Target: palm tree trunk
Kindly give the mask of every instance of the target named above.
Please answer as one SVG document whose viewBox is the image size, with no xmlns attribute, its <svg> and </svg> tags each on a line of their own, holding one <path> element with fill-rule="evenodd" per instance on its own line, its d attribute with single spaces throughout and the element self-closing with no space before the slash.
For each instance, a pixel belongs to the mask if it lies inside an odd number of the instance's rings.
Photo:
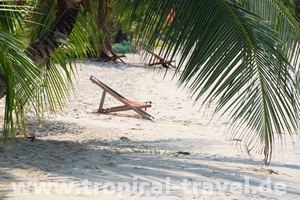
<svg viewBox="0 0 300 200">
<path fill-rule="evenodd" d="M 48 31 L 47 31 L 41 36 L 32 44 L 24 51 L 38 64 L 40 64 L 52 54 L 67 38 L 71 32 L 73 28 L 76 21 L 79 9 L 80 3 L 84 6 L 86 10 L 90 9 L 89 4 L 89 0 L 58 0 L 58 4 L 57 8 L 58 8 L 56 15 L 56 19 Z M 0 99 L 4 97 L 6 94 L 7 87 L 5 77 L 0 69 Z"/>
<path fill-rule="evenodd" d="M 29 56 L 38 64 L 40 64 L 52 54 L 67 38 L 71 32 L 73 28 L 76 21 L 79 8 L 81 0 L 58 0 L 58 10 L 56 14 L 56 19 L 48 31 L 47 31 L 41 36 L 32 44 L 26 50 Z"/>
</svg>

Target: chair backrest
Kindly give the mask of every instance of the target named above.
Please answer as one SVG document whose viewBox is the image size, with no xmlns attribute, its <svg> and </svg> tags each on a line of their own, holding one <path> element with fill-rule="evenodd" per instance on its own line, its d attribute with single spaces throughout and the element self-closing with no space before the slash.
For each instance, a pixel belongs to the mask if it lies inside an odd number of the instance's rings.
<svg viewBox="0 0 300 200">
<path fill-rule="evenodd" d="M 107 48 L 102 44 L 100 44 L 100 48 L 103 52 L 104 53 L 109 57 L 111 57 L 111 58 L 116 56 L 111 52 L 112 51 L 108 48 Z"/>
<path fill-rule="evenodd" d="M 113 96 L 117 97 L 116 98 L 118 97 L 123 99 L 127 99 L 120 94 L 105 84 L 96 78 L 92 76 L 91 75 L 90 80 L 95 83 L 99 86 L 104 90 L 105 90 Z"/>
</svg>

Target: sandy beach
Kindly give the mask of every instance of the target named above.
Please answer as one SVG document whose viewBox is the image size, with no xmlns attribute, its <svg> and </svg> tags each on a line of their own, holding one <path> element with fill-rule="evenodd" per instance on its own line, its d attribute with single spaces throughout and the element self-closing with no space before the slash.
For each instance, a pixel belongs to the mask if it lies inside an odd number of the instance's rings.
<svg viewBox="0 0 300 200">
<path fill-rule="evenodd" d="M 168 70 L 146 66 L 141 60 L 139 54 L 127 54 L 123 60 L 128 64 L 109 62 L 87 61 L 80 64 L 75 94 L 64 111 L 58 113 L 56 117 L 45 118 L 39 122 L 33 115 L 27 118 L 28 133 L 35 135 L 35 141 L 17 137 L 13 145 L 8 145 L 7 149 L 0 148 L 0 199 L 18 200 L 53 199 L 59 200 L 72 199 L 142 199 L 164 199 L 168 200 L 187 199 L 300 199 L 300 149 L 299 141 L 293 141 L 287 136 L 284 149 L 275 153 L 270 166 L 263 166 L 263 155 L 255 155 L 252 159 L 244 152 L 240 151 L 224 134 L 229 121 L 226 116 L 212 118 L 214 107 L 200 109 L 202 103 L 201 98 L 196 104 L 185 88 L 178 88 L 173 69 Z M 152 101 L 152 107 L 147 109 L 147 113 L 154 117 L 154 121 L 141 119 L 133 110 L 109 114 L 99 114 L 97 111 L 103 90 L 88 79 L 92 75 L 132 101 Z M 121 103 L 107 93 L 105 106 L 115 106 Z M 3 119 L 4 100 L 1 100 L 1 119 Z"/>
</svg>

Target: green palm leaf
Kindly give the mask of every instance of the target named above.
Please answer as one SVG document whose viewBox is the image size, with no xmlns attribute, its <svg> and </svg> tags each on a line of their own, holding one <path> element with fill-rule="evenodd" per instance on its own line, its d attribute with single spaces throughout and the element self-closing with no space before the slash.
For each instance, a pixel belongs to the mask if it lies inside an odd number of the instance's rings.
<svg viewBox="0 0 300 200">
<path fill-rule="evenodd" d="M 6 98 L 5 114 L 4 129 L 4 136 L 3 141 L 5 142 L 10 133 L 14 134 L 14 131 L 16 120 L 18 121 L 18 116 L 23 113 L 23 105 L 27 100 L 34 101 L 36 100 L 35 96 L 33 92 L 38 86 L 36 83 L 36 80 L 39 74 L 39 71 L 28 56 L 23 52 L 25 45 L 20 43 L 20 42 L 6 33 L 0 32 L 0 69 L 5 77 L 7 89 Z"/>
<path fill-rule="evenodd" d="M 162 32 L 166 23 L 166 17 L 172 8 L 176 11 L 175 20 L 170 24 L 165 34 L 167 45 L 163 46 L 161 52 L 165 57 L 180 54 L 181 58 L 177 72 L 182 71 L 178 83 L 186 85 L 197 101 L 201 96 L 206 95 L 204 104 L 208 105 L 212 102 L 216 102 L 215 112 L 229 112 L 233 121 L 230 135 L 246 146 L 248 152 L 257 150 L 265 154 L 265 162 L 269 162 L 271 158 L 275 135 L 281 136 L 285 133 L 296 133 L 299 116 L 299 96 L 295 82 L 292 77 L 295 67 L 292 59 L 297 55 L 299 50 L 297 37 L 287 37 L 293 35 L 299 36 L 299 28 L 297 23 L 278 1 L 242 1 L 247 2 L 248 7 L 256 7 L 248 2 L 255 3 L 257 10 L 267 11 L 263 13 L 253 13 L 254 11 L 238 1 L 216 0 L 207 1 L 203 0 L 182 1 L 152 1 L 140 0 L 138 1 L 127 1 L 123 4 L 132 2 L 132 9 L 143 7 L 145 18 L 141 39 L 145 43 L 152 49 L 155 45 L 155 41 L 162 38 Z M 243 130 L 233 127 L 243 125 L 247 127 Z"/>
</svg>

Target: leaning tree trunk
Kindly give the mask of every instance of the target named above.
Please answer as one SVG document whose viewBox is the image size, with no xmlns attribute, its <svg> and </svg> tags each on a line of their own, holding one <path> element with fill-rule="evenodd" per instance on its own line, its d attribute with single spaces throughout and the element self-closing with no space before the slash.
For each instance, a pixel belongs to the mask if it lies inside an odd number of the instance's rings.
<svg viewBox="0 0 300 200">
<path fill-rule="evenodd" d="M 40 64 L 46 59 L 64 42 L 71 32 L 75 24 L 80 4 L 82 0 L 58 0 L 58 10 L 56 14 L 56 19 L 48 31 L 47 31 L 34 42 L 30 47 L 26 49 L 27 54 L 38 64 Z"/>
<path fill-rule="evenodd" d="M 72 31 L 77 18 L 78 13 L 80 4 L 82 4 L 86 12 L 90 11 L 90 4 L 89 0 L 58 0 L 58 7 L 57 5 L 58 10 L 56 14 L 56 19 L 48 31 L 47 31 L 41 36 L 32 44 L 24 51 L 38 64 L 40 64 L 52 54 L 67 38 Z M 5 77 L 0 70 L 0 99 L 6 95 L 6 82 Z M 48 0 L 45 0 L 41 2 L 46 4 Z"/>
</svg>

